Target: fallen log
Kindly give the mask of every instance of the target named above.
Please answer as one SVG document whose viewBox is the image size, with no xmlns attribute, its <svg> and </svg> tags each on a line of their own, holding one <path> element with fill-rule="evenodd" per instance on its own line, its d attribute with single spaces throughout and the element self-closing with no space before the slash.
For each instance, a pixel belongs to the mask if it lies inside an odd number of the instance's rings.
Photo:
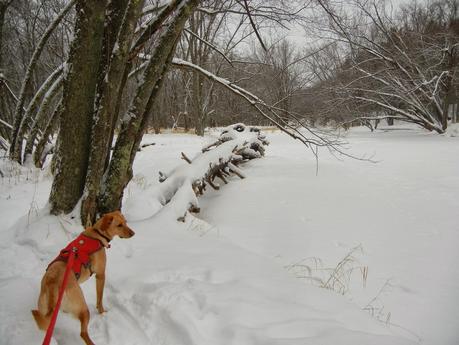
<svg viewBox="0 0 459 345">
<path fill-rule="evenodd" d="M 197 197 L 203 194 L 207 186 L 219 191 L 220 186 L 216 179 L 217 178 L 225 184 L 229 183 L 228 177 L 233 174 L 242 179 L 246 177 L 239 167 L 240 164 L 250 160 L 263 157 L 265 153 L 265 146 L 269 144 L 265 136 L 258 128 L 246 126 L 241 123 L 224 128 L 216 141 L 204 147 L 201 152 L 192 160 L 181 151 L 181 158 L 189 164 L 178 167 L 167 174 L 159 172 L 161 203 L 165 206 L 164 209 L 173 209 L 177 220 L 185 221 L 187 212 L 198 213 L 200 209 L 198 204 Z"/>
</svg>

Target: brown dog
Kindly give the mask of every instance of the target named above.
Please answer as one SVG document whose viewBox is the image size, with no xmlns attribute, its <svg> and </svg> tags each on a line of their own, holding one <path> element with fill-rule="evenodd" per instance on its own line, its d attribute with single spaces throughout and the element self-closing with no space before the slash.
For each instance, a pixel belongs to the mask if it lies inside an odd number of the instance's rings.
<svg viewBox="0 0 459 345">
<path fill-rule="evenodd" d="M 88 279 L 94 272 L 96 277 L 97 309 L 99 313 L 105 312 L 102 301 L 105 278 L 106 256 L 105 248 L 110 247 L 109 242 L 117 235 L 121 238 L 130 238 L 135 234 L 127 225 L 124 217 L 118 210 L 104 215 L 94 226 L 86 228 L 77 239 L 71 242 L 49 266 L 41 282 L 41 289 L 38 301 L 38 310 L 31 311 L 39 328 L 43 330 L 47 329 L 58 298 L 58 292 L 63 280 L 66 264 L 71 248 L 77 248 L 75 262 L 70 273 L 62 302 L 62 310 L 70 313 L 81 321 L 81 336 L 87 345 L 94 345 L 88 334 L 88 326 L 90 315 L 83 293 L 79 285 Z"/>
</svg>

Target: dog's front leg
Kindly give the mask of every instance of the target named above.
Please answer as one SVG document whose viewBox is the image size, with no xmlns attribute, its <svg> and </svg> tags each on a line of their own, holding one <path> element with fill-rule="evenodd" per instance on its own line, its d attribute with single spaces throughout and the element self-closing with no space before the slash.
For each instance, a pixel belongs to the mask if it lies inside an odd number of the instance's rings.
<svg viewBox="0 0 459 345">
<path fill-rule="evenodd" d="M 102 314 L 103 312 L 104 314 L 105 310 L 103 306 L 103 293 L 105 282 L 105 273 L 98 273 L 100 274 L 96 274 L 96 286 L 97 304 L 97 308 L 98 312 Z"/>
<path fill-rule="evenodd" d="M 105 249 L 103 249 L 93 254 L 92 261 L 93 272 L 95 273 L 96 283 L 96 294 L 97 302 L 96 306 L 99 313 L 104 313 L 105 311 L 103 304 L 103 296 L 105 281 L 106 257 Z"/>
</svg>

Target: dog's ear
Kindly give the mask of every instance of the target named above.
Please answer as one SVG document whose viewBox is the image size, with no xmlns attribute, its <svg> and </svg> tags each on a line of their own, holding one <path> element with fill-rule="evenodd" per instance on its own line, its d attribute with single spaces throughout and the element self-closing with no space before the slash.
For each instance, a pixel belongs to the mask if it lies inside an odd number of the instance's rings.
<svg viewBox="0 0 459 345">
<path fill-rule="evenodd" d="M 102 231 L 106 231 L 108 229 L 112 222 L 114 218 L 113 215 L 104 215 L 102 219 L 101 225 L 100 226 L 100 230 Z"/>
</svg>

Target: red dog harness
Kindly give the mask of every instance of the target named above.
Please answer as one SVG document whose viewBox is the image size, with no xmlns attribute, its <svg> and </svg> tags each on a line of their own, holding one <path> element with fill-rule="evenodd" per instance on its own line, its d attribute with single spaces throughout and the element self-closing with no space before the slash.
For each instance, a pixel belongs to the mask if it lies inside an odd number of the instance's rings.
<svg viewBox="0 0 459 345">
<path fill-rule="evenodd" d="M 65 248 L 61 250 L 59 254 L 48 266 L 48 267 L 56 261 L 60 261 L 67 262 L 69 258 L 71 251 L 75 249 L 76 253 L 74 261 L 72 268 L 77 279 L 80 277 L 81 271 L 81 266 L 83 266 L 90 269 L 90 255 L 96 252 L 104 247 L 102 243 L 97 239 L 96 239 L 80 234 L 77 238 L 68 244 Z"/>
</svg>

